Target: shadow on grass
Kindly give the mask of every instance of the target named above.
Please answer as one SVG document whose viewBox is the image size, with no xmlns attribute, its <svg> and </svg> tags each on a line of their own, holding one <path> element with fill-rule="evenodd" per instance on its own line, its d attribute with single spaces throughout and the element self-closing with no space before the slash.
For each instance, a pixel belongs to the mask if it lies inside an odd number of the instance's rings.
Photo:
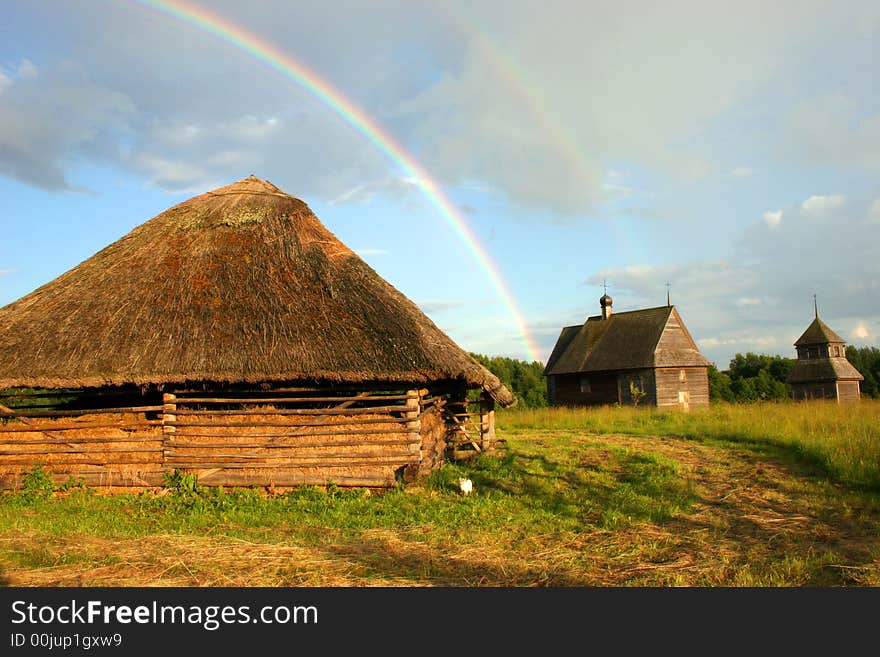
<svg viewBox="0 0 880 657">
<path fill-rule="evenodd" d="M 603 455 L 606 461 L 586 464 L 577 459 L 580 447 L 570 447 L 558 457 L 526 453 L 511 449 L 504 458 L 480 457 L 470 462 L 467 473 L 472 479 L 479 496 L 502 496 L 521 508 L 521 519 L 552 525 L 558 523 L 570 530 L 580 531 L 591 524 L 607 529 L 641 521 L 661 522 L 674 516 L 697 500 L 689 478 L 681 476 L 673 462 L 648 453 L 629 450 L 620 453 Z M 447 492 L 455 491 L 464 469 L 460 466 L 451 466 L 443 469 L 432 477 L 431 485 Z"/>
<path fill-rule="evenodd" d="M 0 587 L 8 587 L 13 585 L 11 578 L 7 575 L 3 567 L 0 565 Z"/>
<path fill-rule="evenodd" d="M 410 581 L 411 585 L 452 586 L 545 586 L 564 587 L 591 585 L 562 567 L 534 563 L 526 567 L 512 564 L 510 559 L 495 560 L 457 554 L 454 546 L 434 547 L 423 543 L 363 535 L 358 541 L 348 544 L 329 546 L 324 549 L 328 556 L 356 563 L 366 570 L 365 578 L 402 578 Z"/>
</svg>

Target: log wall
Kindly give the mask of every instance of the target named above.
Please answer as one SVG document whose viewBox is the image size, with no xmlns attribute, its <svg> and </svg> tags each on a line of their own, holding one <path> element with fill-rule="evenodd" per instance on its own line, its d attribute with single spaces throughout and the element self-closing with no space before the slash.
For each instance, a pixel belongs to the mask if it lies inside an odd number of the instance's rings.
<svg viewBox="0 0 880 657">
<path fill-rule="evenodd" d="M 452 416 L 460 407 L 449 403 L 450 393 L 429 394 L 428 390 L 330 392 L 318 389 L 277 389 L 272 391 L 221 393 L 186 391 L 165 394 L 155 404 L 124 408 L 66 409 L 30 399 L 28 406 L 13 409 L 0 403 L 0 488 L 19 488 L 24 473 L 39 464 L 60 484 L 72 480 L 92 486 L 163 487 L 167 475 L 177 471 L 195 474 L 199 485 L 288 487 L 306 484 L 383 487 L 422 476 L 439 467 L 463 431 L 482 442 L 490 432 L 488 407 L 474 418 Z"/>
</svg>

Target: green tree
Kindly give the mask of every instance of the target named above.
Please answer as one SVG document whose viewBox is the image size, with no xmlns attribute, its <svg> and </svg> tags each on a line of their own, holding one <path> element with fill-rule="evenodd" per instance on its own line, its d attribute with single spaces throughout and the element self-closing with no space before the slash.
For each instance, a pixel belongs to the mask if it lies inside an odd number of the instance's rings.
<svg viewBox="0 0 880 657">
<path fill-rule="evenodd" d="M 864 377 L 864 381 L 861 382 L 861 389 L 863 396 L 876 398 L 880 397 L 880 350 L 876 347 L 864 347 L 848 346 L 846 349 L 846 356 L 849 361 Z"/>
<path fill-rule="evenodd" d="M 723 401 L 732 402 L 737 400 L 731 386 L 731 379 L 729 375 L 718 370 L 714 365 L 710 365 L 708 369 L 709 395 L 711 401 Z"/>
<path fill-rule="evenodd" d="M 730 390 L 735 401 L 749 402 L 767 400 L 781 400 L 790 398 L 790 388 L 786 382 L 787 377 L 794 365 L 794 359 L 749 352 L 745 354 L 738 353 L 731 359 L 728 370 L 721 375 L 726 374 L 730 381 Z M 724 384 L 719 382 L 719 386 Z"/>
<path fill-rule="evenodd" d="M 546 381 L 543 375 L 544 366 L 538 361 L 529 362 L 502 356 L 491 357 L 486 355 L 472 353 L 471 356 L 499 378 L 504 385 L 514 394 L 520 407 L 535 408 L 547 406 L 547 400 Z"/>
</svg>

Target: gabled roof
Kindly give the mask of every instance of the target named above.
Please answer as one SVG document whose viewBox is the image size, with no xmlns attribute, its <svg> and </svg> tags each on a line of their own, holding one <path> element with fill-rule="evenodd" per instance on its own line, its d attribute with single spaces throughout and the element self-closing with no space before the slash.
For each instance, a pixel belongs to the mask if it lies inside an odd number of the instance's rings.
<svg viewBox="0 0 880 657">
<path fill-rule="evenodd" d="M 671 319 L 682 322 L 673 305 L 654 308 L 614 313 L 605 321 L 599 316 L 590 317 L 582 326 L 570 326 L 563 329 L 545 368 L 544 375 L 659 367 L 694 366 L 708 366 L 709 364 L 696 347 L 667 351 L 658 348 L 664 330 Z M 681 327 L 691 342 L 689 335 L 681 322 Z"/>
<path fill-rule="evenodd" d="M 863 380 L 864 378 L 859 371 L 844 357 L 830 357 L 828 358 L 806 359 L 797 359 L 787 378 L 788 383 L 804 383 L 842 380 Z"/>
<path fill-rule="evenodd" d="M 197 381 L 249 383 L 300 380 L 336 382 L 400 382 L 461 381 L 488 391 L 502 406 L 514 403 L 514 397 L 497 379 L 442 332 L 417 306 L 386 281 L 324 227 L 305 203 L 254 176 L 183 202 L 150 220 L 71 270 L 24 297 L 0 309 L 0 388 L 21 386 L 50 388 Z"/>
<path fill-rule="evenodd" d="M 845 340 L 838 335 L 820 319 L 816 317 L 806 330 L 794 344 L 796 346 L 815 345 L 819 344 L 838 343 L 845 343 Z"/>
</svg>

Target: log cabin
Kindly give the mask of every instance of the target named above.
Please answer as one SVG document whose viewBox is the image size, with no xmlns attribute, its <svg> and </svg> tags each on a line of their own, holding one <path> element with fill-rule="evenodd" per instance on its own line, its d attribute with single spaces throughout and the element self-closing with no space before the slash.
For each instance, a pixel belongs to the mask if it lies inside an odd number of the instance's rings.
<svg viewBox="0 0 880 657">
<path fill-rule="evenodd" d="M 549 404 L 556 406 L 584 406 L 618 404 L 687 409 L 709 405 L 708 374 L 709 363 L 700 352 L 674 305 L 615 313 L 611 312 L 613 299 L 605 293 L 600 299 L 601 315 L 589 317 L 582 325 L 564 326 L 543 372 L 547 379 Z"/>
<path fill-rule="evenodd" d="M 787 378 L 793 399 L 797 400 L 814 399 L 832 399 L 842 402 L 858 401 L 860 397 L 860 383 L 864 378 L 858 370 L 847 360 L 845 341 L 821 320 L 816 306 L 814 319 L 805 331 L 794 344 L 796 348 L 797 358 L 794 365 Z"/>
<path fill-rule="evenodd" d="M 59 483 L 69 481 L 110 488 L 161 487 L 175 473 L 193 474 L 202 485 L 289 487 L 303 484 L 382 487 L 413 479 L 438 467 L 445 459 L 493 449 L 495 405 L 511 406 L 516 400 L 500 381 L 465 352 L 418 308 L 331 233 L 304 202 L 253 176 L 178 204 L 141 225 L 69 271 L 0 310 L 0 488 L 17 488 L 24 472 L 39 465 Z"/>
</svg>

